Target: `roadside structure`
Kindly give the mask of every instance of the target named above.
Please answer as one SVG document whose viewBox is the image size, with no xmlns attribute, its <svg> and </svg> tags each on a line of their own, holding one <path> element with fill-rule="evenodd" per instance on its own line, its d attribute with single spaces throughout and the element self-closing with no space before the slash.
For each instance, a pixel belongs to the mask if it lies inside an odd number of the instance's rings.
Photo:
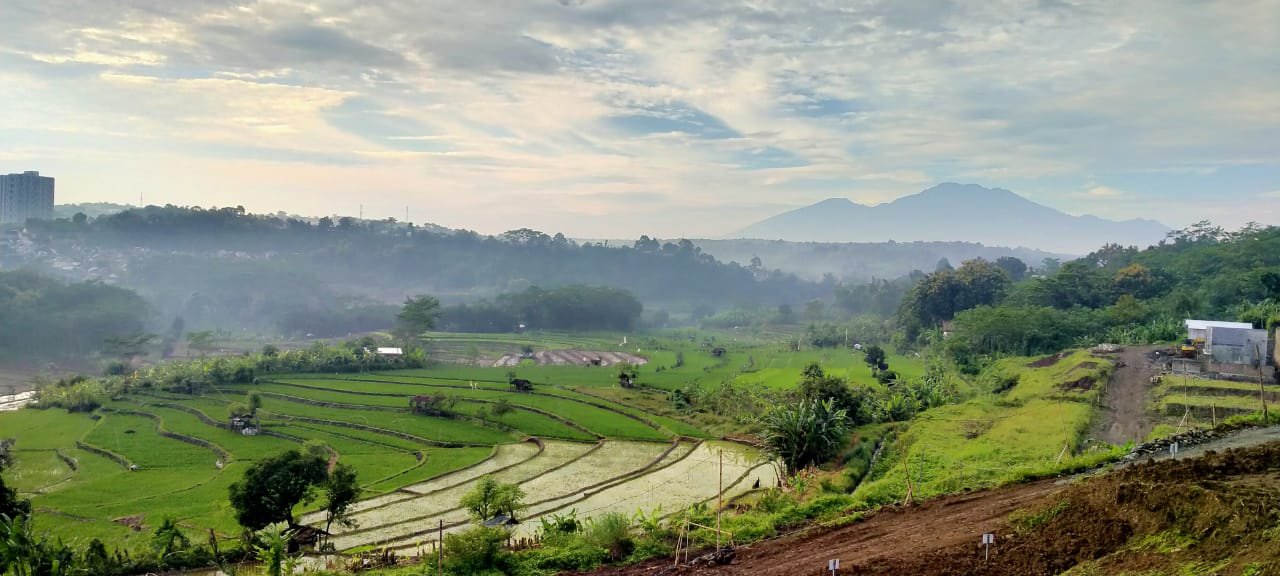
<svg viewBox="0 0 1280 576">
<path fill-rule="evenodd" d="M 1188 319 L 1184 321 L 1187 330 L 1187 338 L 1194 341 L 1206 341 L 1207 343 L 1210 328 L 1252 329 L 1252 324 L 1239 322 Z"/>
</svg>

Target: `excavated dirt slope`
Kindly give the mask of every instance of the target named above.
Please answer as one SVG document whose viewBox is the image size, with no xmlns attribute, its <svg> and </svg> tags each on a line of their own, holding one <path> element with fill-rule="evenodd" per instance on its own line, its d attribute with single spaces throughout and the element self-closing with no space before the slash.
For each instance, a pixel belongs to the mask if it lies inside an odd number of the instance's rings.
<svg viewBox="0 0 1280 576">
<path fill-rule="evenodd" d="M 859 523 L 833 530 L 817 530 L 739 548 L 735 561 L 727 566 L 673 568 L 669 560 L 620 569 L 604 570 L 601 574 L 638 575 L 678 574 L 755 575 L 829 574 L 825 569 L 828 559 L 841 559 L 841 574 L 927 574 L 1021 576 L 1052 575 L 1074 568 L 1081 574 L 1280 574 L 1280 441 L 1252 447 L 1209 453 L 1200 458 L 1141 463 L 1067 486 L 1048 480 L 984 492 L 943 498 L 907 509 L 888 508 Z M 984 561 L 979 543 L 981 533 L 998 535 L 989 560 Z"/>
</svg>

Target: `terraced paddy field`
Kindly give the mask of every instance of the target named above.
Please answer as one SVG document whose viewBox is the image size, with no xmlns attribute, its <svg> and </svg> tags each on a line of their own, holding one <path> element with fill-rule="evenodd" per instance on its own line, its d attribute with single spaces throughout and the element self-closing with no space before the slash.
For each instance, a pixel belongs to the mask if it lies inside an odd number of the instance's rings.
<svg viewBox="0 0 1280 576">
<path fill-rule="evenodd" d="M 528 495 L 522 530 L 532 529 L 542 515 L 575 511 L 585 519 L 612 509 L 601 504 L 609 501 L 628 513 L 659 508 L 669 513 L 716 494 L 707 432 L 676 414 L 655 412 L 650 404 L 632 403 L 645 395 L 617 389 L 613 371 L 591 367 L 546 366 L 532 392 L 514 392 L 506 382 L 506 369 L 446 365 L 422 370 L 364 374 L 265 376 L 256 384 L 226 385 L 195 395 L 147 389 L 115 398 L 91 414 L 70 414 L 60 410 L 28 409 L 0 414 L 0 436 L 17 438 L 14 465 L 5 476 L 39 510 L 37 527 L 68 540 L 102 539 L 109 547 L 145 547 L 151 530 L 169 516 L 191 532 L 211 530 L 229 541 L 239 534 L 226 492 L 252 463 L 317 440 L 358 472 L 364 495 L 352 508 L 355 528 L 334 528 L 333 544 L 344 550 L 386 545 L 407 550 L 436 537 L 432 531 L 443 521 L 447 530 L 470 523 L 457 501 L 484 476 L 521 485 Z M 262 433 L 250 437 L 229 429 L 229 410 L 253 391 L 263 400 L 258 416 Z M 727 360 L 691 350 L 685 356 L 685 376 L 716 378 L 738 371 Z M 758 456 L 752 448 L 734 444 L 714 445 L 726 451 L 725 484 L 734 487 Z M 448 395 L 451 418 L 412 413 L 410 397 Z M 570 346 L 579 349 L 603 349 L 616 343 L 612 335 L 554 341 L 533 337 L 539 347 Z M 324 519 L 317 502 L 294 511 L 300 522 L 319 525 Z M 673 371 L 677 349 L 653 350 L 668 369 L 649 372 L 653 377 Z"/>
<path fill-rule="evenodd" d="M 1165 375 L 1153 391 L 1154 411 L 1160 415 L 1163 423 L 1156 432 L 1165 433 L 1183 427 L 1206 427 L 1232 416 L 1252 414 L 1261 411 L 1264 398 L 1269 407 L 1280 404 L 1280 386 L 1268 383 L 1261 387 L 1256 383 L 1195 378 L 1176 375 Z"/>
</svg>

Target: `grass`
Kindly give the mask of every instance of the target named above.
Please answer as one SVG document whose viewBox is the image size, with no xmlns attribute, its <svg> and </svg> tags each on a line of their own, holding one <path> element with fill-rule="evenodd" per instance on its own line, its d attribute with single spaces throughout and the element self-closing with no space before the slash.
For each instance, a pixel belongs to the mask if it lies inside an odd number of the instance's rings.
<svg viewBox="0 0 1280 576">
<path fill-rule="evenodd" d="M 1148 439 L 1165 437 L 1190 427 L 1208 428 L 1228 418 L 1260 413 L 1262 409 L 1258 385 L 1254 383 L 1167 376 L 1152 391 L 1152 409 L 1161 419 Z M 1280 400 L 1280 393 L 1272 386 L 1267 386 L 1265 394 L 1268 404 L 1273 405 Z"/>
<path fill-rule="evenodd" d="M 499 390 L 494 387 L 473 389 L 466 387 L 458 387 L 456 383 L 436 384 L 420 381 L 412 382 L 404 381 L 388 382 L 374 381 L 282 379 L 279 382 L 294 383 L 340 392 L 347 390 L 358 392 L 385 394 L 404 394 L 403 398 L 416 394 L 442 393 L 455 398 L 494 402 L 504 398 L 514 406 L 532 408 L 558 415 L 602 436 L 632 439 L 665 440 L 668 435 L 637 420 L 583 402 L 537 394 L 528 394 Z M 319 391 L 289 388 L 294 395 L 301 395 Z M 382 397 L 384 402 L 404 403 L 408 401 L 395 397 Z"/>
<path fill-rule="evenodd" d="M 631 337 L 622 349 L 622 334 L 431 335 L 440 357 L 462 358 L 475 346 L 488 354 L 519 352 L 524 345 L 539 349 L 624 350 L 650 359 L 639 371 L 640 389 L 620 389 L 612 367 L 520 366 L 514 371 L 535 383 L 535 395 L 509 391 L 506 368 L 444 364 L 421 370 L 345 375 L 293 375 L 257 385 L 240 385 L 198 396 L 149 391 L 111 402 L 109 408 L 140 411 L 156 418 L 107 412 L 97 422 L 84 414 L 31 410 L 0 414 L 0 428 L 18 431 L 18 464 L 6 474 L 42 512 L 38 526 L 69 539 L 101 538 L 110 547 L 144 545 L 148 531 L 136 532 L 115 520 L 137 516 L 148 530 L 168 515 L 192 531 L 212 528 L 227 537 L 238 532 L 225 494 L 253 461 L 299 446 L 295 441 L 262 435 L 249 438 L 212 425 L 186 410 L 197 410 L 213 421 L 226 422 L 230 404 L 243 402 L 249 389 L 265 392 L 260 417 L 265 429 L 325 443 L 356 469 L 365 491 L 367 531 L 389 537 L 410 533 L 409 527 L 379 526 L 385 517 L 434 522 L 480 474 L 447 474 L 474 464 L 504 480 L 529 482 L 531 501 L 544 500 L 537 513 L 577 508 L 580 516 L 662 507 L 667 513 L 714 495 L 715 465 L 710 444 L 683 460 L 693 445 L 685 442 L 652 468 L 637 472 L 666 450 L 673 435 L 707 438 L 705 430 L 736 431 L 736 424 L 715 421 L 713 415 L 676 412 L 668 392 L 689 387 L 710 391 L 726 384 L 780 391 L 795 386 L 806 363 L 820 362 L 828 373 L 878 387 L 859 353 L 841 349 L 792 351 L 784 334 L 690 331 Z M 954 472 L 962 470 L 965 485 L 991 481 L 967 470 L 985 467 L 1001 470 L 997 479 L 1050 465 L 1096 399 L 1096 392 L 1064 392 L 1053 387 L 1072 367 L 1063 365 L 1038 371 L 1018 370 L 1015 362 L 1006 368 L 1020 373 L 1020 384 L 1006 394 L 983 394 L 961 405 L 931 411 L 910 424 L 871 474 L 888 494 L 907 447 L 925 492 L 955 487 Z M 475 418 L 451 419 L 408 414 L 408 396 L 439 393 L 456 398 L 455 410 Z M 531 445 L 505 446 L 525 435 L 583 441 L 607 436 L 605 447 L 574 461 L 593 446 L 581 443 L 526 461 Z M 211 442 L 232 456 L 220 471 L 212 450 L 159 436 L 156 427 Z M 769 476 L 750 456 L 726 460 L 726 484 L 747 474 Z M 105 458 L 73 448 L 78 439 L 117 453 L 144 468 L 134 473 Z M 995 419 L 977 442 L 955 443 L 954 436 L 968 429 L 955 420 Z M 891 368 L 907 379 L 922 376 L 923 364 L 918 358 L 890 355 Z M 632 472 L 638 474 L 601 487 L 602 493 L 583 496 L 583 487 Z M 492 407 L 503 399 L 516 409 L 500 418 L 492 415 Z M 79 469 L 74 472 L 56 456 L 55 448 L 76 459 Z M 1043 431 L 1060 417 L 1065 424 L 1060 434 Z M 489 460 L 497 444 L 512 458 Z M 397 491 L 407 487 L 427 490 L 421 498 Z M 370 541 L 352 533 L 345 539 L 360 546 Z M 433 446 L 432 441 L 471 445 L 458 448 Z M 336 406 L 312 406 L 297 399 L 332 403 Z M 558 464 L 566 467 L 530 481 Z M 710 350 L 723 346 L 728 352 L 716 357 Z M 625 439 L 662 443 L 619 443 Z"/>
<path fill-rule="evenodd" d="M 308 387 L 292 386 L 270 382 L 251 386 L 244 389 L 327 402 L 354 405 L 375 406 L 407 410 L 407 400 L 412 394 L 401 396 L 372 395 L 363 390 L 350 390 L 352 381 L 340 381 L 326 380 L 308 382 L 296 381 Z M 500 417 L 491 413 L 493 405 L 482 402 L 469 402 L 464 400 L 454 405 L 452 409 L 462 414 L 474 417 L 481 416 L 491 423 L 512 428 L 526 435 L 577 440 L 594 440 L 596 436 L 570 426 L 566 423 L 536 412 L 519 409 L 518 405 L 513 405 L 516 409 Z"/>
<path fill-rule="evenodd" d="M 1017 377 L 1017 385 L 1002 394 L 985 391 L 962 403 L 933 409 L 916 416 L 873 468 L 870 478 L 853 495 L 874 505 L 900 500 L 906 495 L 906 478 L 909 470 L 916 498 L 924 498 L 969 488 L 984 488 L 1089 465 L 1113 457 L 1112 451 L 1099 450 L 1079 453 L 1078 449 L 1089 428 L 1100 389 L 1096 386 L 1090 390 L 1064 390 L 1061 385 L 1087 376 L 1105 383 L 1112 367 L 1080 351 L 1047 368 L 1032 368 L 1026 365 L 1035 359 L 1013 358 L 1000 361 L 992 370 L 1000 375 Z"/>
</svg>

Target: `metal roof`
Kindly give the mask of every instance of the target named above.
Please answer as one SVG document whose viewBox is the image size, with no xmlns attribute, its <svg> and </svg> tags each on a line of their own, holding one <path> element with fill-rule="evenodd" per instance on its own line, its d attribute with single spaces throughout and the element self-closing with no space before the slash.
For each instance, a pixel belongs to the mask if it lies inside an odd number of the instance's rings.
<svg viewBox="0 0 1280 576">
<path fill-rule="evenodd" d="M 1252 329 L 1253 325 L 1249 323 L 1188 319 L 1184 321 L 1187 329 L 1194 330 L 1206 330 L 1212 328 Z"/>
</svg>

